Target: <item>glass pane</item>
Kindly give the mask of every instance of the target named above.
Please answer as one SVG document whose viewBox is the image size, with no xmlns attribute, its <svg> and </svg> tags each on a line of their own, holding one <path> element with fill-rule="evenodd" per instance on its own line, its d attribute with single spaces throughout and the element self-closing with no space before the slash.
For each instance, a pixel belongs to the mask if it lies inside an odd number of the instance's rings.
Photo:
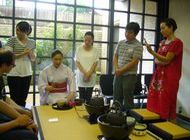
<svg viewBox="0 0 190 140">
<path fill-rule="evenodd" d="M 145 8 L 145 12 L 146 14 L 150 14 L 157 15 L 157 2 L 152 1 L 148 1 L 148 0 L 146 2 Z"/>
<path fill-rule="evenodd" d="M 54 20 L 55 12 L 55 5 L 53 4 L 39 3 L 37 3 L 37 19 L 53 20 Z"/>
<path fill-rule="evenodd" d="M 155 17 L 149 16 L 145 16 L 145 21 L 144 28 L 147 29 L 156 29 L 156 22 L 157 18 Z"/>
<path fill-rule="evenodd" d="M 94 26 L 94 41 L 107 41 L 108 39 L 108 29 L 109 28 L 105 27 Z"/>
<path fill-rule="evenodd" d="M 76 49 L 80 46 L 81 46 L 85 43 L 81 42 L 76 42 L 75 46 L 76 44 Z"/>
<path fill-rule="evenodd" d="M 107 69 L 108 61 L 106 60 L 101 60 L 100 58 L 100 60 L 97 67 L 97 71 L 101 72 L 101 74 L 106 74 L 107 73 Z"/>
<path fill-rule="evenodd" d="M 72 57 L 73 49 L 73 42 L 69 41 L 57 41 L 57 46 L 56 44 L 57 49 L 61 50 L 64 55 L 64 57 Z"/>
<path fill-rule="evenodd" d="M 88 31 L 91 31 L 91 26 L 85 25 L 76 25 L 76 40 L 83 40 L 83 38 L 84 34 Z"/>
<path fill-rule="evenodd" d="M 109 9 L 109 0 L 94 0 L 94 7 L 97 8 L 102 8 Z"/>
<path fill-rule="evenodd" d="M 127 23 L 127 17 L 128 17 L 127 13 L 115 12 L 114 13 L 114 26 L 126 27 Z"/>
<path fill-rule="evenodd" d="M 153 72 L 153 65 L 154 65 L 153 61 L 143 61 L 142 64 L 142 73 L 145 74 L 152 74 Z"/>
<path fill-rule="evenodd" d="M 60 21 L 66 21 L 73 22 L 74 16 L 74 8 L 72 7 L 66 6 L 62 6 L 58 5 L 57 8 L 57 20 Z"/>
<path fill-rule="evenodd" d="M 130 22 L 137 22 L 139 25 L 141 29 L 142 27 L 142 15 L 134 14 L 130 14 Z"/>
<path fill-rule="evenodd" d="M 53 49 L 53 43 L 55 43 L 51 40 L 36 40 L 36 46 L 37 56 L 40 57 L 44 56 L 49 57 L 50 57 Z"/>
<path fill-rule="evenodd" d="M 67 65 L 68 67 L 72 69 L 73 61 L 73 59 L 69 58 L 64 58 L 63 60 L 63 64 Z"/>
<path fill-rule="evenodd" d="M 12 19 L 8 19 L 0 18 L 0 35 L 3 35 L 12 36 Z"/>
<path fill-rule="evenodd" d="M 13 1 L 11 0 L 0 0 L 0 16 L 7 16 L 12 17 L 13 7 L 12 9 L 13 5 Z"/>
<path fill-rule="evenodd" d="M 36 70 L 36 74 L 39 74 L 40 72 L 41 71 L 50 64 L 52 63 L 52 62 L 51 58 L 49 58 L 37 57 L 37 61 Z"/>
<path fill-rule="evenodd" d="M 35 3 L 33 2 L 24 1 L 16 0 L 15 3 L 16 7 L 15 8 L 15 15 L 16 17 L 27 18 L 34 18 L 34 13 Z"/>
<path fill-rule="evenodd" d="M 30 37 L 34 37 L 34 21 L 28 20 L 23 20 L 27 22 L 31 25 L 32 29 L 32 31 L 29 36 Z M 22 20 L 15 20 L 15 24 L 17 25 L 20 21 L 24 21 Z M 16 27 L 15 29 L 15 36 L 16 34 Z"/>
<path fill-rule="evenodd" d="M 145 46 L 143 46 L 143 59 L 153 59 L 154 58 L 153 55 L 150 54 L 147 50 Z M 154 47 L 151 48 L 154 50 Z"/>
<path fill-rule="evenodd" d="M 123 28 L 114 28 L 114 42 L 117 42 L 121 40 L 125 39 L 125 29 Z"/>
<path fill-rule="evenodd" d="M 77 8 L 76 22 L 85 23 L 91 23 L 91 18 L 92 20 L 91 16 L 92 18 L 92 9 L 86 8 Z"/>
<path fill-rule="evenodd" d="M 131 9 L 130 7 L 131 12 L 135 12 L 142 13 L 143 9 L 143 1 L 141 0 L 131 0 Z"/>
<path fill-rule="evenodd" d="M 56 37 L 60 39 L 73 39 L 73 24 L 69 24 L 57 23 L 57 28 Z"/>
<path fill-rule="evenodd" d="M 141 41 L 141 30 L 140 30 L 136 37 L 136 38 L 140 43 Z"/>
<path fill-rule="evenodd" d="M 57 0 L 58 4 L 59 3 L 72 4 L 74 4 L 74 0 Z"/>
<path fill-rule="evenodd" d="M 137 74 L 141 73 L 140 72 L 140 67 L 141 61 L 139 61 L 137 69 Z"/>
<path fill-rule="evenodd" d="M 115 0 L 115 5 L 114 9 L 117 10 L 128 11 L 128 1 L 127 0 L 123 1 L 119 1 Z"/>
<path fill-rule="evenodd" d="M 144 31 L 144 37 L 147 41 L 149 44 L 155 44 L 155 36 L 156 32 L 150 31 Z"/>
<path fill-rule="evenodd" d="M 37 36 L 36 34 L 37 37 L 46 38 L 54 38 L 54 23 L 52 22 L 37 22 L 37 28 L 36 26 L 37 30 Z"/>
<path fill-rule="evenodd" d="M 92 0 L 77 0 L 77 5 L 87 6 L 92 7 Z"/>
<path fill-rule="evenodd" d="M 3 47 L 7 42 L 9 38 L 8 37 L 6 38 L 2 38 L 0 37 L 1 44 L 2 46 L 0 47 Z"/>
<path fill-rule="evenodd" d="M 115 52 L 115 50 L 117 46 L 117 44 L 114 44 L 113 49 L 113 55 Z"/>
<path fill-rule="evenodd" d="M 108 56 L 108 44 L 106 43 L 95 43 L 92 45 L 98 49 L 99 57 L 103 58 L 107 58 Z"/>
<path fill-rule="evenodd" d="M 108 18 L 109 12 L 104 10 L 94 10 L 94 14 L 95 12 L 94 17 L 94 24 L 107 25 L 108 25 Z"/>
<path fill-rule="evenodd" d="M 55 0 L 38 0 L 36 1 L 48 2 L 55 2 Z"/>
</svg>

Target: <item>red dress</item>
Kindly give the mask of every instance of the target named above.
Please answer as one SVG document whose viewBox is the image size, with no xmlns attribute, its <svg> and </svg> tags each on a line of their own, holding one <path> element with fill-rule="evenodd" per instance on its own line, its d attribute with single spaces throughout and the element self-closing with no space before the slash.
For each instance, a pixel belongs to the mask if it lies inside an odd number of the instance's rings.
<svg viewBox="0 0 190 140">
<path fill-rule="evenodd" d="M 176 106 L 177 94 L 179 85 L 179 81 L 181 76 L 182 63 L 183 49 L 183 44 L 181 40 L 176 38 L 176 39 L 168 44 L 165 44 L 165 40 L 160 43 L 160 47 L 158 51 L 159 54 L 165 56 L 169 52 L 171 52 L 175 54 L 175 56 L 173 60 L 168 64 L 163 66 L 164 65 L 157 65 L 156 69 L 155 69 L 149 88 L 149 90 L 147 102 L 147 109 L 160 115 L 162 119 L 175 119 L 176 117 Z"/>
</svg>

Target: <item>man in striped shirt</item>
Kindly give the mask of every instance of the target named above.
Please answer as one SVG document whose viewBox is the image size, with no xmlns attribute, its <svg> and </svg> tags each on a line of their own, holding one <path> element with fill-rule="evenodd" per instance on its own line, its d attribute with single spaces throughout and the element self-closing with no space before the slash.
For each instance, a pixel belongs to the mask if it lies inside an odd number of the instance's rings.
<svg viewBox="0 0 190 140">
<path fill-rule="evenodd" d="M 133 98 L 133 94 L 136 82 L 136 77 L 138 65 L 138 63 L 141 58 L 143 50 L 142 44 L 136 39 L 136 37 L 140 29 L 138 23 L 132 22 L 126 26 L 126 30 L 125 35 L 126 39 L 124 40 L 119 41 L 117 46 L 115 50 L 113 61 L 114 61 L 114 65 L 115 75 L 113 85 L 113 90 L 114 102 L 115 100 L 119 101 L 124 108 L 122 109 L 126 110 L 130 109 L 134 107 Z"/>
</svg>

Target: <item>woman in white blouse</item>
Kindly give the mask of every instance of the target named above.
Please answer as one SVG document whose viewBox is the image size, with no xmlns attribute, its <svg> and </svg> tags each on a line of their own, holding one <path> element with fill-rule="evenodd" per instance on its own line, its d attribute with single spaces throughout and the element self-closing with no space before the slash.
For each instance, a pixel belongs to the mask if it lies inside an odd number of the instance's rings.
<svg viewBox="0 0 190 140">
<path fill-rule="evenodd" d="M 87 102 L 91 99 L 93 90 L 93 88 L 95 85 L 96 79 L 96 75 L 95 71 L 98 63 L 99 58 L 97 49 L 93 47 L 94 36 L 92 32 L 86 32 L 84 36 L 84 44 L 77 49 L 76 53 L 76 57 L 77 75 L 77 83 L 79 91 L 79 98 L 82 99 Z"/>
<path fill-rule="evenodd" d="M 47 67 L 42 70 L 39 76 L 38 86 L 40 94 L 40 103 L 41 105 L 48 104 L 52 104 L 60 102 L 68 102 L 74 99 L 76 94 L 76 87 L 75 78 L 73 73 L 71 69 L 62 63 L 63 59 L 63 53 L 59 50 L 55 50 L 52 54 L 51 56 L 52 60 L 52 64 L 48 65 Z"/>
</svg>

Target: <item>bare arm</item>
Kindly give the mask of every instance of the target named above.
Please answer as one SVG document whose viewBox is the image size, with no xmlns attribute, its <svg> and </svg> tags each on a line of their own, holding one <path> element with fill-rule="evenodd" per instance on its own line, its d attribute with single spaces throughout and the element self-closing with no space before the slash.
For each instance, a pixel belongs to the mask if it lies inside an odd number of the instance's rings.
<svg viewBox="0 0 190 140">
<path fill-rule="evenodd" d="M 17 120 L 14 120 L 9 122 L 3 123 L 1 123 L 0 126 L 0 133 L 2 133 L 12 129 L 18 127 L 18 125 L 16 121 Z"/>
<path fill-rule="evenodd" d="M 115 52 L 113 60 L 114 68 L 115 72 L 118 68 L 118 56 Z"/>
<path fill-rule="evenodd" d="M 9 122 L 1 123 L 0 124 L 0 133 L 1 133 L 5 132 L 14 128 L 21 127 L 25 127 L 31 124 L 32 123 L 31 119 L 27 116 L 26 115 L 22 115 L 13 120 Z"/>
<path fill-rule="evenodd" d="M 95 72 L 98 62 L 97 62 L 93 63 L 93 64 L 88 72 L 90 76 Z"/>
<path fill-rule="evenodd" d="M 163 65 L 163 66 L 168 64 L 169 63 L 159 61 L 156 57 L 154 61 L 155 63 L 155 64 L 159 65 Z"/>
<path fill-rule="evenodd" d="M 76 65 L 80 71 L 84 74 L 86 73 L 85 69 L 83 68 L 79 61 L 76 60 Z"/>
<path fill-rule="evenodd" d="M 32 118 L 32 113 L 28 110 L 26 110 L 21 107 L 14 102 L 11 98 L 7 97 L 6 98 L 5 102 L 11 106 L 18 112 L 21 114 L 25 114 Z"/>
<path fill-rule="evenodd" d="M 159 62 L 164 62 L 164 64 L 168 64 L 174 59 L 175 55 L 174 53 L 170 52 L 167 53 L 166 56 L 163 56 L 157 53 L 153 50 L 152 50 L 151 46 L 147 44 L 146 46 L 148 51 L 149 51 L 149 53 L 153 55 L 158 61 L 158 62 L 161 61 Z"/>
<path fill-rule="evenodd" d="M 4 114 L 9 117 L 14 119 L 21 115 L 18 111 L 16 111 L 13 107 L 2 100 L 0 100 L 0 112 Z"/>
</svg>

